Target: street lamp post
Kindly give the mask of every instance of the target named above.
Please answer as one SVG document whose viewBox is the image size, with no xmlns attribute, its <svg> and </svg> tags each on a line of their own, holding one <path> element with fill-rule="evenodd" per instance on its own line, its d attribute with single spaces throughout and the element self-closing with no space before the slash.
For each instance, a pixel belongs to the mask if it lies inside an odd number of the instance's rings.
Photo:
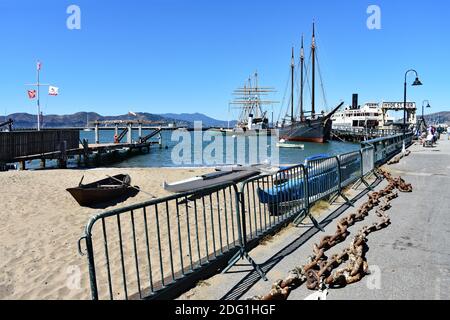
<svg viewBox="0 0 450 320">
<path fill-rule="evenodd" d="M 423 122 L 425 122 L 424 115 L 424 106 L 426 102 L 427 104 L 426 109 L 431 108 L 429 101 L 430 100 L 424 100 L 422 104 L 422 118 Z"/>
<path fill-rule="evenodd" d="M 416 76 L 416 78 L 412 86 L 421 86 L 422 84 L 420 80 L 419 79 L 418 74 L 416 70 L 410 69 L 411 70 L 406 71 L 405 75 L 404 88 L 404 107 L 403 130 L 403 134 L 405 137 L 406 133 L 406 127 L 407 107 L 407 76 L 410 72 L 414 72 Z"/>
<path fill-rule="evenodd" d="M 404 88 L 404 105 L 403 110 L 404 108 L 403 127 L 403 145 L 402 152 L 405 153 L 406 151 L 405 138 L 406 140 L 406 130 L 407 104 L 407 76 L 410 72 L 414 72 L 416 76 L 416 78 L 412 86 L 421 86 L 422 84 L 420 80 L 419 79 L 417 71 L 413 69 L 409 69 L 411 70 L 406 71 L 405 75 Z"/>
</svg>

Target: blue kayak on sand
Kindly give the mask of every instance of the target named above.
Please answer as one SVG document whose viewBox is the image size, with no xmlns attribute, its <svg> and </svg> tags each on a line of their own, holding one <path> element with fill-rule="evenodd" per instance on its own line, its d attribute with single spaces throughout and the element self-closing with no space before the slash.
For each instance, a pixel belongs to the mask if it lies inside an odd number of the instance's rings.
<svg viewBox="0 0 450 320">
<path fill-rule="evenodd" d="M 277 173 L 272 187 L 264 190 L 258 187 L 257 193 L 260 202 L 269 205 L 269 211 L 273 214 L 278 214 L 278 206 L 300 201 L 304 199 L 304 181 L 303 176 L 297 177 L 298 173 L 294 173 L 289 171 L 292 167 L 283 167 L 281 172 Z M 339 174 L 338 169 L 334 164 L 329 166 L 323 166 L 319 169 L 315 169 L 311 162 L 314 161 L 320 165 L 320 160 L 325 161 L 331 157 L 325 154 L 321 154 L 306 159 L 305 166 L 309 170 L 308 185 L 309 196 L 313 197 L 336 187 L 339 183 Z M 358 172 L 361 163 L 360 158 L 357 158 L 345 164 L 341 165 L 341 172 L 343 181 Z"/>
<path fill-rule="evenodd" d="M 281 203 L 303 199 L 304 195 L 304 178 L 298 179 L 291 179 L 279 185 L 274 185 L 271 189 L 265 190 L 258 188 L 258 196 L 261 203 L 268 204 Z M 328 187 L 336 186 L 339 182 L 339 178 L 337 168 L 332 168 L 319 174 L 315 175 L 309 177 L 308 182 L 309 195 L 313 196 L 321 192 L 319 190 L 324 190 Z"/>
</svg>

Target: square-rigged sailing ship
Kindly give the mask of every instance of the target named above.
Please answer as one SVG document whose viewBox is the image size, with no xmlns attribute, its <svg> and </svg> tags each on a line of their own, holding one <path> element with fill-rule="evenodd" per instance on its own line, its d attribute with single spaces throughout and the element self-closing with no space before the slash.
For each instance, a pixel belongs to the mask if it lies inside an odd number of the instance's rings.
<svg viewBox="0 0 450 320">
<path fill-rule="evenodd" d="M 270 87 L 261 87 L 258 83 L 258 74 L 256 71 L 253 78 L 248 78 L 248 83 L 243 86 L 236 89 L 233 93 L 236 97 L 230 104 L 241 111 L 236 125 L 233 129 L 222 129 L 221 132 L 230 132 L 239 135 L 255 135 L 262 134 L 271 135 L 271 127 L 266 106 L 279 103 L 276 101 L 272 101 L 264 98 L 272 93 L 276 92 L 274 88 Z"/>
</svg>

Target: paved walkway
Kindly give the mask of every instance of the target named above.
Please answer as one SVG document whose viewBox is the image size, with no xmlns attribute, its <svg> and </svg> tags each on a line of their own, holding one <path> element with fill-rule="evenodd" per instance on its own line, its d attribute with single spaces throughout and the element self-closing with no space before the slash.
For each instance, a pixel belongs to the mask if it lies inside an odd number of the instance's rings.
<svg viewBox="0 0 450 320">
<path fill-rule="evenodd" d="M 413 184 L 414 192 L 409 194 L 402 193 L 399 198 L 392 202 L 392 209 L 388 211 L 393 224 L 386 229 L 369 235 L 367 259 L 373 273 L 359 282 L 342 289 L 329 290 L 327 300 L 346 300 L 361 299 L 365 300 L 392 299 L 450 299 L 450 141 L 441 140 L 437 147 L 428 150 L 417 144 L 411 147 L 412 154 L 398 164 L 388 167 L 395 177 L 400 175 L 409 183 Z M 308 256 L 312 254 L 312 247 L 325 234 L 317 233 L 315 229 L 306 226 L 302 228 L 290 227 L 276 236 L 268 243 L 255 248 L 250 254 L 267 272 L 268 282 L 261 280 L 257 273 L 253 271 L 246 261 L 242 261 L 226 274 L 217 275 L 206 281 L 196 288 L 182 295 L 179 299 L 245 299 L 252 296 L 267 294 L 273 282 L 278 279 L 285 278 L 290 270 L 305 263 Z M 343 216 L 356 209 L 349 208 L 341 203 L 333 206 L 323 217 L 321 224 L 328 224 L 325 228 L 326 234 L 334 234 L 336 227 L 336 217 Z M 330 250 L 327 255 L 339 252 L 348 245 L 352 238 L 363 226 L 372 224 L 376 218 L 372 212 L 370 217 L 350 228 L 351 234 L 346 242 Z M 303 300 L 312 293 L 304 285 L 291 293 L 289 300 Z M 356 208 L 368 198 L 361 194 L 361 199 L 356 202 Z M 382 181 L 375 190 L 386 187 L 386 182 Z"/>
</svg>

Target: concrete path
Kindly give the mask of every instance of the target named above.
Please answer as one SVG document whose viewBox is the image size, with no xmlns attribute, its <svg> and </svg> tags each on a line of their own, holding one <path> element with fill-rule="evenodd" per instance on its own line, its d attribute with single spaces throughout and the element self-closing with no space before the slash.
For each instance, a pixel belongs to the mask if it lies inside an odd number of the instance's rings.
<svg viewBox="0 0 450 320">
<path fill-rule="evenodd" d="M 412 154 L 396 165 L 388 167 L 394 176 L 401 175 L 407 182 L 413 184 L 414 192 L 409 194 L 402 193 L 399 198 L 392 202 L 392 209 L 388 211 L 393 224 L 386 229 L 369 235 L 367 259 L 373 273 L 359 282 L 342 289 L 329 290 L 327 299 L 331 300 L 426 299 L 450 299 L 450 141 L 441 140 L 437 147 L 428 150 L 417 144 L 411 147 Z M 245 299 L 255 295 L 263 295 L 269 292 L 272 283 L 278 279 L 285 278 L 290 270 L 305 263 L 308 256 L 312 254 L 312 248 L 325 234 L 317 233 L 316 229 L 307 226 L 300 228 L 289 227 L 274 237 L 271 241 L 252 250 L 250 254 L 262 267 L 267 273 L 268 282 L 262 281 L 246 261 L 242 261 L 226 274 L 219 274 L 204 282 L 196 288 L 182 295 L 179 299 L 231 299 Z M 341 204 L 334 204 L 323 216 L 321 223 L 325 226 L 326 234 L 335 234 L 337 217 L 345 216 L 355 210 Z M 349 244 L 353 237 L 363 227 L 377 221 L 373 211 L 370 217 L 349 229 L 351 233 L 346 242 L 327 252 L 327 256 L 337 253 Z M 304 285 L 291 293 L 289 300 L 303 300 L 313 293 Z M 363 194 L 356 204 L 356 208 L 366 201 L 367 197 Z M 376 191 L 386 186 L 386 182 L 382 181 L 376 188 Z M 355 194 L 362 192 L 361 188 Z"/>
</svg>

